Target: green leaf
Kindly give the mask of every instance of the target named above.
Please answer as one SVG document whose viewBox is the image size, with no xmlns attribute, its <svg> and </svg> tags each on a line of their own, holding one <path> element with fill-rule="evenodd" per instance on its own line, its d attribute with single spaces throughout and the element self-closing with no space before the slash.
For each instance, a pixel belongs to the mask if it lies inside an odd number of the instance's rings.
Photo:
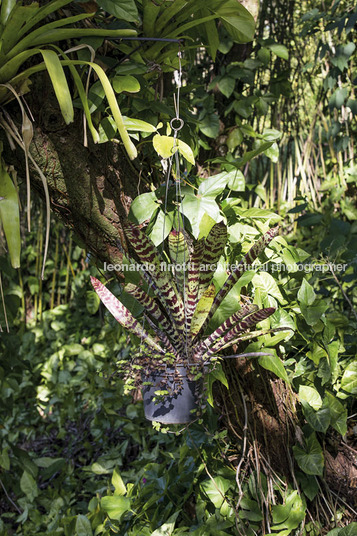
<svg viewBox="0 0 357 536">
<path fill-rule="evenodd" d="M 298 479 L 298 481 L 301 486 L 303 492 L 308 498 L 308 499 L 312 501 L 316 496 L 319 491 L 319 488 L 318 483 L 316 477 L 315 477 L 311 475 L 307 475 L 304 473 L 297 472 L 296 475 Z"/>
<path fill-rule="evenodd" d="M 75 528 L 77 536 L 92 536 L 93 534 L 90 521 L 89 520 L 86 516 L 82 515 L 77 515 L 76 523 Z"/>
<path fill-rule="evenodd" d="M 338 109 L 340 109 L 344 103 L 347 98 L 348 94 L 348 89 L 346 88 L 338 88 L 333 94 L 330 99 L 329 102 L 329 107 L 331 108 L 335 107 Z"/>
<path fill-rule="evenodd" d="M 199 186 L 197 195 L 202 196 L 215 198 L 216 197 L 223 192 L 227 184 L 228 179 L 229 175 L 227 172 L 223 172 L 216 175 L 207 178 L 202 181 Z"/>
<path fill-rule="evenodd" d="M 149 192 L 140 195 L 135 198 L 132 203 L 130 209 L 130 219 L 134 221 L 139 224 L 143 223 L 145 221 L 150 220 L 155 211 L 159 208 L 158 200 L 156 196 L 155 192 Z"/>
<path fill-rule="evenodd" d="M 233 40 L 239 43 L 246 43 L 252 41 L 254 37 L 255 27 L 254 19 L 248 10 L 235 0 L 227 0 L 224 2 L 217 2 L 219 7 L 216 11 L 223 23 L 226 29 Z"/>
<path fill-rule="evenodd" d="M 326 401 L 330 410 L 331 421 L 330 425 L 342 435 L 345 435 L 347 432 L 347 409 L 332 393 L 326 392 L 325 396 L 324 401 Z"/>
<path fill-rule="evenodd" d="M 303 315 L 308 325 L 312 326 L 319 322 L 322 316 L 328 308 L 328 303 L 321 301 L 317 304 L 309 307 L 301 304 L 300 308 Z"/>
<path fill-rule="evenodd" d="M 263 130 L 263 132 L 262 136 L 264 140 L 269 142 L 271 141 L 275 141 L 281 138 L 282 136 L 282 132 L 277 130 L 278 129 L 271 128 L 267 128 Z"/>
<path fill-rule="evenodd" d="M 187 217 L 190 222 L 194 236 L 197 238 L 199 234 L 200 230 L 200 223 L 203 216 L 206 212 L 213 219 L 217 222 L 221 219 L 219 207 L 214 198 L 206 197 L 198 197 L 191 193 L 189 194 L 185 194 L 184 198 L 182 202 L 182 210 L 183 214 Z"/>
<path fill-rule="evenodd" d="M 357 362 L 353 362 L 347 366 L 343 374 L 341 381 L 341 388 L 347 392 L 351 394 L 356 395 L 357 393 Z"/>
<path fill-rule="evenodd" d="M 285 305 L 286 301 L 283 297 L 275 280 L 272 275 L 266 272 L 262 272 L 254 276 L 252 281 L 255 288 L 257 289 L 259 288 L 265 295 L 269 295 L 277 299 L 281 305 Z"/>
<path fill-rule="evenodd" d="M 283 363 L 280 358 L 276 355 L 272 354 L 271 356 L 263 356 L 259 357 L 259 364 L 265 369 L 269 370 L 288 383 L 289 383 L 289 379 Z M 264 351 L 268 351 L 270 350 L 265 348 Z"/>
<path fill-rule="evenodd" d="M 233 152 L 235 148 L 241 144 L 243 140 L 243 134 L 241 130 L 237 127 L 237 128 L 232 129 L 228 136 L 227 141 L 227 146 L 230 152 Z"/>
<path fill-rule="evenodd" d="M 294 490 L 287 498 L 284 505 L 277 505 L 273 506 L 272 511 L 273 522 L 277 524 L 281 524 L 288 519 L 295 499 L 298 497 L 298 492 Z"/>
<path fill-rule="evenodd" d="M 199 128 L 201 132 L 205 135 L 210 138 L 215 138 L 218 136 L 220 129 L 220 125 L 219 116 L 215 113 L 211 113 L 213 114 L 205 115 L 205 117 L 199 123 Z"/>
<path fill-rule="evenodd" d="M 169 136 L 163 136 L 157 133 L 153 138 L 153 144 L 154 148 L 159 155 L 163 158 L 169 158 L 178 150 L 186 160 L 193 164 L 195 163 L 194 156 L 191 148 L 187 144 L 182 141 Z"/>
<path fill-rule="evenodd" d="M 234 90 L 236 81 L 235 80 L 235 79 L 229 76 L 223 76 L 218 83 L 218 87 L 220 91 L 225 97 L 229 98 L 232 94 Z"/>
<path fill-rule="evenodd" d="M 133 0 L 119 0 L 121 1 L 113 0 L 97 0 L 97 4 L 110 14 L 115 16 L 117 19 L 126 21 L 131 22 L 138 22 L 139 19 L 138 12 L 135 1 Z"/>
<path fill-rule="evenodd" d="M 139 81 L 133 76 L 129 75 L 123 75 L 125 76 L 116 75 L 112 81 L 113 89 L 118 93 L 124 92 L 135 93 L 139 92 L 141 88 Z"/>
<path fill-rule="evenodd" d="M 340 536 L 356 536 L 357 532 L 357 522 L 352 522 L 347 526 L 341 529 L 339 533 L 337 534 Z"/>
<path fill-rule="evenodd" d="M 167 521 L 167 522 L 154 531 L 150 536 L 170 536 L 173 532 L 175 527 L 175 523 L 177 518 L 180 513 L 180 511 L 176 511 Z"/>
<path fill-rule="evenodd" d="M 67 124 L 73 122 L 74 118 L 74 113 L 72 99 L 64 71 L 59 58 L 55 52 L 51 50 L 41 50 L 42 55 L 55 92 L 57 100 L 59 104 L 63 118 Z"/>
<path fill-rule="evenodd" d="M 36 497 L 37 497 L 39 493 L 38 489 L 37 484 L 33 476 L 26 471 L 25 470 L 20 480 L 20 487 L 22 491 L 26 496 L 30 502 L 33 502 Z"/>
<path fill-rule="evenodd" d="M 275 43 L 277 44 L 275 44 L 267 45 L 266 48 L 270 49 L 275 55 L 283 59 L 288 60 L 289 58 L 289 54 L 288 49 L 284 45 Z"/>
<path fill-rule="evenodd" d="M 93 291 L 87 291 L 86 296 L 86 307 L 88 312 L 92 315 L 96 314 L 99 308 L 100 302 L 100 300 L 97 294 Z"/>
<path fill-rule="evenodd" d="M 264 151 L 264 153 L 271 161 L 275 163 L 278 162 L 279 158 L 279 148 L 276 142 L 274 142 L 269 148 Z"/>
<path fill-rule="evenodd" d="M 215 286 L 212 284 L 207 288 L 198 302 L 191 320 L 190 333 L 191 337 L 194 338 L 200 330 L 211 308 L 216 292 Z"/>
<path fill-rule="evenodd" d="M 311 407 L 316 410 L 320 409 L 323 403 L 321 397 L 316 389 L 312 387 L 305 385 L 300 385 L 299 390 L 299 395 L 300 401 L 304 401 L 308 402 Z"/>
<path fill-rule="evenodd" d="M 305 278 L 304 277 L 300 288 L 297 295 L 298 299 L 300 303 L 306 306 L 309 306 L 313 304 L 315 300 L 316 296 L 313 287 L 309 284 Z"/>
<path fill-rule="evenodd" d="M 131 506 L 131 502 L 130 498 L 122 496 L 116 495 L 114 496 L 106 496 L 101 499 L 101 505 L 102 509 L 106 511 L 110 518 L 115 520 L 120 521 L 123 514 L 129 511 Z"/>
<path fill-rule="evenodd" d="M 3 0 L 1 6 L 0 19 L 1 25 L 5 26 L 12 11 L 16 4 L 16 0 Z"/>
<path fill-rule="evenodd" d="M 160 245 L 167 237 L 172 229 L 173 225 L 173 211 L 165 214 L 163 210 L 159 209 L 153 226 L 150 225 L 150 231 L 149 236 L 151 240 L 154 244 L 156 246 Z"/>
<path fill-rule="evenodd" d="M 10 461 L 8 453 L 8 448 L 4 448 L 0 454 L 0 467 L 1 467 L 7 471 L 10 469 Z"/>
<path fill-rule="evenodd" d="M 330 424 L 331 416 L 329 408 L 326 402 L 319 410 L 315 411 L 306 401 L 302 401 L 303 412 L 305 417 L 307 421 L 313 429 L 317 432 L 321 432 L 325 434 Z"/>
<path fill-rule="evenodd" d="M 109 474 L 110 472 L 110 470 L 106 467 L 102 465 L 98 462 L 94 462 L 90 467 L 90 470 L 94 473 L 98 475 Z"/>
<path fill-rule="evenodd" d="M 200 488 L 209 498 L 216 508 L 220 508 L 222 505 L 225 497 L 225 493 L 226 493 L 230 486 L 230 481 L 220 476 L 207 480 L 201 484 Z"/>
<path fill-rule="evenodd" d="M 181 140 L 177 140 L 178 142 L 178 149 L 180 154 L 189 162 L 193 165 L 195 164 L 195 161 L 192 149 L 191 150 L 190 146 Z"/>
<path fill-rule="evenodd" d="M 314 475 L 323 476 L 324 458 L 322 449 L 318 441 L 314 432 L 307 438 L 306 443 L 306 449 L 302 449 L 301 447 L 297 446 L 293 446 L 293 450 L 294 456 L 299 466 L 306 474 L 310 475 Z"/>
<path fill-rule="evenodd" d="M 112 479 L 112 483 L 115 489 L 114 495 L 117 496 L 123 496 L 127 493 L 126 487 L 117 469 L 118 468 L 116 468 L 113 473 Z"/>
<path fill-rule="evenodd" d="M 277 534 L 274 532 L 277 536 L 288 536 L 293 530 L 297 528 L 304 519 L 306 514 L 306 509 L 303 504 L 302 500 L 297 491 L 294 491 L 287 497 L 285 506 L 279 505 L 273 507 L 273 512 L 279 510 L 280 508 L 279 515 L 280 518 L 287 516 L 281 524 L 272 526 L 271 529 L 275 531 L 278 530 L 285 529 L 287 530 L 283 530 Z"/>
<path fill-rule="evenodd" d="M 21 241 L 20 232 L 20 221 L 18 199 L 17 191 L 9 175 L 6 171 L 2 161 L 0 163 L 0 219 L 6 239 L 12 267 L 15 268 L 19 268 L 20 264 Z"/>
<path fill-rule="evenodd" d="M 232 190 L 235 191 L 241 192 L 245 191 L 245 178 L 243 174 L 240 170 L 234 170 L 228 173 L 228 177 L 227 187 Z"/>
<path fill-rule="evenodd" d="M 136 119 L 134 119 L 123 116 L 123 121 L 125 128 L 129 131 L 138 131 L 150 133 L 152 132 L 156 132 L 156 127 L 144 121 Z"/>
</svg>

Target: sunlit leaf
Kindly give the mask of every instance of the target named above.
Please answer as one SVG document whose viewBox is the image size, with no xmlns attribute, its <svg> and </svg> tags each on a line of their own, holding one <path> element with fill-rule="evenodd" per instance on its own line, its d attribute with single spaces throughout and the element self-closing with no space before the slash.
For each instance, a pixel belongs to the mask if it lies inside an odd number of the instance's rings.
<svg viewBox="0 0 357 536">
<path fill-rule="evenodd" d="M 128 511 L 129 511 L 131 506 L 131 502 L 130 498 L 118 495 L 112 496 L 106 496 L 101 499 L 101 507 L 109 516 L 112 519 L 120 521 L 122 516 Z"/>
<path fill-rule="evenodd" d="M 9 175 L 5 169 L 2 162 L 0 162 L 0 219 L 5 235 L 10 257 L 11 263 L 14 268 L 18 268 L 20 264 L 21 239 L 20 234 L 20 224 L 18 198 L 17 191 Z"/>
</svg>

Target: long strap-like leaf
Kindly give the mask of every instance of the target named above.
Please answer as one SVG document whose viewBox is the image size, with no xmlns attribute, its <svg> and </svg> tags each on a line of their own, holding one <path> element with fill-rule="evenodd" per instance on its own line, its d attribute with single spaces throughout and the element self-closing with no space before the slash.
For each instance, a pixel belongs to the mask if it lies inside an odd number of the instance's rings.
<svg viewBox="0 0 357 536">
<path fill-rule="evenodd" d="M 154 282 L 163 306 L 167 311 L 167 313 L 171 318 L 179 335 L 183 334 L 185 319 L 183 303 L 175 284 L 170 273 L 165 270 L 161 264 L 162 260 L 159 256 L 155 247 L 151 240 L 135 225 L 128 221 L 125 224 L 125 233 L 135 252 L 143 264 L 150 265 L 154 269 L 149 273 Z"/>
<path fill-rule="evenodd" d="M 142 327 L 139 322 L 135 319 L 127 308 L 96 278 L 91 277 L 91 282 L 95 291 L 98 295 L 102 302 L 109 311 L 120 324 L 129 331 L 140 338 L 143 343 L 145 343 L 160 354 L 165 354 L 164 350 L 158 345 Z"/>
<path fill-rule="evenodd" d="M 205 246 L 202 259 L 202 263 L 204 270 L 200 270 L 200 277 L 198 295 L 198 300 L 199 300 L 209 285 L 216 270 L 217 264 L 224 250 L 227 240 L 227 227 L 222 221 L 213 226 L 205 241 Z"/>
<path fill-rule="evenodd" d="M 229 346 L 234 343 L 235 340 L 241 333 L 246 331 L 257 324 L 259 322 L 266 319 L 270 316 L 275 312 L 275 308 L 266 308 L 255 312 L 245 318 L 239 322 L 231 329 L 226 333 L 209 349 L 206 355 L 210 356 Z"/>
<path fill-rule="evenodd" d="M 215 286 L 212 283 L 205 291 L 201 297 L 198 303 L 194 313 L 192 319 L 190 327 L 190 338 L 193 339 L 200 329 L 206 318 L 209 312 L 213 302 L 216 292 Z"/>
<path fill-rule="evenodd" d="M 230 329 L 231 329 L 247 316 L 252 313 L 258 310 L 258 306 L 255 304 L 247 304 L 242 307 L 239 311 L 235 313 L 221 324 L 216 330 L 198 345 L 195 349 L 195 353 L 205 352 L 219 339 Z"/>
<path fill-rule="evenodd" d="M 250 332 L 245 335 L 241 333 L 233 340 L 228 343 L 224 346 L 220 348 L 220 352 L 221 351 L 233 345 L 237 345 L 241 342 L 250 340 L 257 337 L 266 335 L 272 333 L 283 331 L 288 331 L 293 328 L 287 327 L 282 327 L 280 328 L 276 328 L 263 330 L 258 330 Z M 212 353 L 211 351 L 201 356 L 201 360 L 205 361 L 209 360 L 217 354 L 217 352 Z M 238 354 L 236 357 L 240 357 Z"/>
<path fill-rule="evenodd" d="M 19 268 L 20 264 L 21 238 L 20 237 L 20 227 L 19 206 L 17 190 L 5 168 L 2 160 L 0 156 L 0 222 L 3 228 L 9 252 L 11 263 L 14 268 Z"/>
<path fill-rule="evenodd" d="M 202 262 L 202 258 L 204 250 L 204 240 L 203 238 L 195 244 L 193 253 L 190 259 L 188 277 L 187 285 L 186 308 L 186 315 L 187 329 L 189 332 L 191 320 L 197 305 L 198 299 L 198 293 L 200 273 L 200 266 Z"/>
<path fill-rule="evenodd" d="M 142 289 L 132 284 L 127 284 L 124 289 L 127 293 L 134 297 L 141 305 L 145 307 L 146 313 L 150 314 L 153 318 L 159 322 L 170 338 L 174 345 L 176 350 L 179 352 L 183 352 L 183 344 L 181 338 L 175 330 L 173 325 L 165 316 L 156 302 L 155 299 L 150 296 Z"/>
<path fill-rule="evenodd" d="M 177 357 L 178 356 L 178 352 L 177 351 L 173 346 L 167 335 L 159 328 L 155 325 L 153 321 L 147 316 L 149 315 L 145 315 L 145 317 L 148 323 L 151 328 L 162 342 L 165 347 L 166 347 L 167 351 L 172 353 L 173 354 Z"/>
<path fill-rule="evenodd" d="M 206 320 L 197 336 L 203 333 L 209 322 L 224 299 L 233 287 L 238 281 L 242 274 L 247 271 L 257 257 L 263 252 L 265 248 L 278 233 L 280 227 L 276 226 L 263 235 L 251 248 L 239 263 L 227 279 L 222 287 L 216 296 L 209 314 L 206 319 Z"/>
<path fill-rule="evenodd" d="M 177 284 L 182 296 L 185 296 L 186 290 L 185 286 L 187 282 L 187 266 L 189 262 L 189 251 L 187 242 L 183 233 L 179 231 L 172 230 L 169 235 L 168 240 L 170 256 L 171 260 L 174 265 L 174 271 Z"/>
<path fill-rule="evenodd" d="M 80 61 L 62 60 L 60 65 L 64 66 L 68 65 L 79 66 L 87 65 L 95 71 L 102 84 L 104 90 L 112 113 L 122 141 L 130 159 L 135 159 L 137 155 L 136 148 L 129 136 L 124 124 L 122 116 L 116 99 L 115 94 L 110 82 L 103 69 L 97 64 L 92 62 Z M 0 70 L 0 82 L 9 80 L 10 77 L 14 76 L 9 82 L 14 86 L 35 73 L 45 69 L 47 65 L 43 64 L 36 65 L 24 71 L 16 76 L 14 75 L 22 64 L 33 55 L 38 53 L 42 53 L 42 49 L 31 49 L 21 53 L 4 65 Z M 56 79 L 51 79 L 54 84 Z"/>
</svg>

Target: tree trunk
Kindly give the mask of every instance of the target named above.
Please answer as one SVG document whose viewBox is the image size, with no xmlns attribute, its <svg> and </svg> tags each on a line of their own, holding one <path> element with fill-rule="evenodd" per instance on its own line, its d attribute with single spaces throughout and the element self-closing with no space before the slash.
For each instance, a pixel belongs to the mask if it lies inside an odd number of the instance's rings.
<svg viewBox="0 0 357 536">
<path fill-rule="evenodd" d="M 46 176 L 52 209 L 75 234 L 81 243 L 99 260 L 114 263 L 122 261 L 122 250 L 127 248 L 122 228 L 122 222 L 128 215 L 132 199 L 138 194 L 138 183 L 139 171 L 127 156 L 121 145 L 113 143 L 93 144 L 89 136 L 87 149 L 83 144 L 83 131 L 79 111 L 76 115 L 76 121 L 70 125 L 65 124 L 58 108 L 58 104 L 51 95 L 47 98 L 39 99 L 30 103 L 31 109 L 38 121 L 34 126 L 34 135 L 31 152 L 34 159 Z M 15 151 L 11 151 L 5 141 L 5 159 L 8 164 L 12 164 L 19 173 L 19 179 L 25 176 L 25 161 L 23 152 L 18 146 Z M 41 178 L 33 167 L 31 173 L 31 185 L 44 198 L 44 191 Z M 41 108 L 36 112 L 39 102 L 43 102 Z"/>
<path fill-rule="evenodd" d="M 248 360 L 241 358 L 233 361 L 229 359 L 224 362 L 224 369 L 229 385 L 229 391 L 222 386 L 216 387 L 216 398 L 225 426 L 241 445 L 246 437 L 247 446 L 244 453 L 245 465 L 253 464 L 256 468 L 257 462 L 265 474 L 271 474 L 272 470 L 281 475 L 285 475 L 289 481 L 295 481 L 295 471 L 300 469 L 294 464 L 291 449 L 293 445 L 303 445 L 303 433 L 304 419 L 301 414 L 297 396 L 289 386 L 269 372 Z M 328 487 L 322 491 L 328 495 L 330 490 L 334 493 L 333 502 L 336 502 L 336 495 L 343 499 L 352 507 L 357 507 L 357 445 L 346 441 L 331 429 L 319 439 L 324 441 L 325 472 L 324 477 Z"/>
</svg>

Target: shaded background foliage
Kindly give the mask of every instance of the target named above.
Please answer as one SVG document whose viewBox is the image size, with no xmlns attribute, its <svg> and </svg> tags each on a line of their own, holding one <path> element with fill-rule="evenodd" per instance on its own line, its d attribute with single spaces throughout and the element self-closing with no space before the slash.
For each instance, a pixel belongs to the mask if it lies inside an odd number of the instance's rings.
<svg viewBox="0 0 357 536">
<path fill-rule="evenodd" d="M 66 128 L 51 95 L 44 104 L 36 101 L 37 84 L 29 98 L 37 120 L 35 136 L 39 163 L 53 162 L 48 182 L 55 209 L 76 231 L 73 237 L 56 219 L 51 222 L 51 248 L 42 282 L 39 278 L 44 237 L 44 208 L 37 197 L 32 206 L 33 229 L 22 250 L 21 272 L 16 273 L 3 253 L 0 258 L 7 316 L 12 331 L 1 335 L 0 388 L 1 392 L 0 457 L 0 534 L 119 534 L 133 535 L 186 534 L 324 534 L 337 527 L 331 534 L 354 535 L 356 510 L 356 282 L 355 132 L 356 128 L 355 67 L 356 7 L 347 1 L 297 2 L 261 2 L 254 43 L 236 44 L 222 20 L 216 27 L 220 41 L 215 41 L 212 22 L 191 30 L 183 48 L 183 79 L 181 111 L 185 124 L 179 136 L 193 151 L 197 167 L 182 159 L 185 224 L 196 237 L 202 229 L 198 216 L 208 212 L 213 220 L 227 219 L 229 236 L 226 257 L 233 262 L 263 230 L 281 220 L 286 239 L 275 244 L 262 261 L 291 264 L 290 272 L 262 272 L 238 288 L 226 305 L 225 315 L 243 294 L 251 295 L 258 305 L 279 307 L 269 326 L 290 325 L 297 329 L 293 338 L 262 337 L 247 350 L 276 347 L 275 366 L 251 361 L 227 362 L 213 388 L 214 410 L 209 407 L 202 421 L 175 435 L 157 430 L 143 420 L 139 393 L 132 394 L 117 373 L 117 361 L 128 358 L 130 341 L 118 325 L 102 311 L 88 284 L 89 275 L 98 275 L 99 260 L 121 260 L 120 220 L 127 212 L 134 221 L 145 224 L 155 243 L 161 244 L 165 181 L 159 159 L 152 146 L 152 133 L 135 127 L 134 138 L 141 158 L 130 163 L 123 152 L 104 145 L 79 149 L 80 122 Z M 163 136 L 174 113 L 172 97 L 175 87 L 172 73 L 178 66 L 177 45 L 94 39 L 90 41 L 114 86 L 123 115 L 152 124 Z M 84 8 L 99 9 L 94 24 L 106 27 L 136 27 L 150 37 L 178 37 L 188 12 L 167 30 L 150 24 L 149 12 L 153 4 L 128 2 L 124 13 L 105 1 Z M 89 90 L 90 107 L 102 142 L 118 137 L 100 85 L 94 81 Z M 346 271 L 301 273 L 299 263 L 347 264 Z M 169 188 L 168 213 L 175 211 L 175 182 Z M 96 192 L 81 207 L 84 186 Z M 101 164 L 88 173 L 86 154 Z M 194 17 L 207 17 L 203 2 Z M 18 162 L 20 193 L 25 175 Z M 112 280 L 112 291 L 121 293 L 119 285 Z M 5 328 L 5 312 L 0 310 L 0 323 Z M 83 49 L 77 55 L 89 60 L 89 53 Z M 66 163 L 69 139 L 73 150 Z M 81 178 L 83 188 L 73 191 Z M 89 229 L 95 215 L 96 227 Z"/>
</svg>

